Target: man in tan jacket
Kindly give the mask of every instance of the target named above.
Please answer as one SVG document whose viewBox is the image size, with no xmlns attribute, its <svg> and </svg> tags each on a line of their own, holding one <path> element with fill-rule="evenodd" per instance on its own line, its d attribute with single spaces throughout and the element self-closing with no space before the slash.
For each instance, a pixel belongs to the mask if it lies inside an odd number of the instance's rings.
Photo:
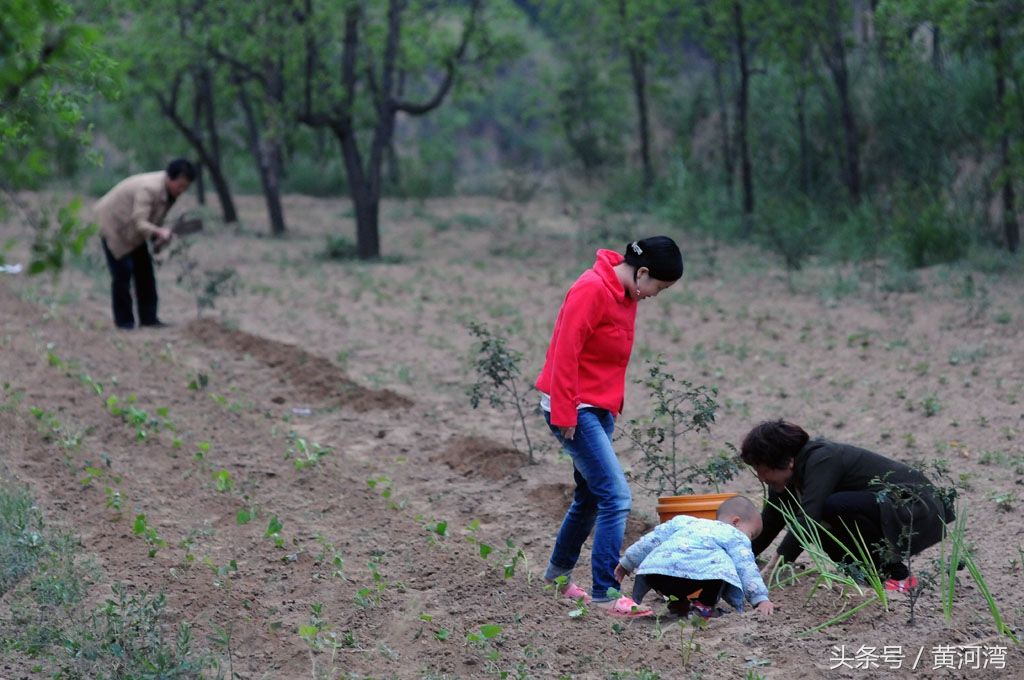
<svg viewBox="0 0 1024 680">
<path fill-rule="evenodd" d="M 152 258 L 149 251 L 148 240 L 152 239 L 155 244 L 166 244 L 172 237 L 171 229 L 162 226 L 165 217 L 178 196 L 187 190 L 197 173 L 193 164 L 186 159 L 176 159 L 169 163 L 166 170 L 135 175 L 125 178 L 99 200 L 95 207 L 96 219 L 100 226 L 101 240 L 112 279 L 112 304 L 114 321 L 118 328 L 131 330 L 135 326 L 131 285 L 133 278 L 136 293 L 140 326 L 163 326 L 156 315 L 158 300 Z"/>
</svg>

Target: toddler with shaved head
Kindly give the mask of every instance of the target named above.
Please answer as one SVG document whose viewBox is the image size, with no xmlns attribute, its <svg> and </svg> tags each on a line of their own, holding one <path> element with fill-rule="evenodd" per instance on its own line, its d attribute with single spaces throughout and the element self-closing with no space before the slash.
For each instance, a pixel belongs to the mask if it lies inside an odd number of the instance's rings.
<svg viewBox="0 0 1024 680">
<path fill-rule="evenodd" d="M 751 547 L 751 542 L 761 532 L 762 524 L 760 512 L 750 500 L 742 496 L 736 496 L 727 500 L 719 507 L 716 520 L 704 519 L 681 515 L 659 525 L 627 549 L 616 568 L 616 576 L 618 580 L 633 572 L 642 577 L 648 586 L 670 599 L 669 610 L 682 616 L 693 613 L 708 618 L 713 616 L 719 599 L 723 599 L 739 611 L 743 611 L 745 601 L 749 601 L 758 613 L 770 616 L 774 607 L 768 596 L 768 591 L 760 574 Z"/>
</svg>

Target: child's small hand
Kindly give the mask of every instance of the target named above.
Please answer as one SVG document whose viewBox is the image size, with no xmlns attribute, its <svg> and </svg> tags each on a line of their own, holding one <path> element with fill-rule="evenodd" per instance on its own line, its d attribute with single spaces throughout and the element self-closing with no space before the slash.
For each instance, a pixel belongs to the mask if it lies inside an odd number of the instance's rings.
<svg viewBox="0 0 1024 680">
<path fill-rule="evenodd" d="M 755 612 L 765 616 L 769 616 L 773 613 L 774 607 L 773 603 L 769 600 L 764 600 L 754 607 Z"/>
<path fill-rule="evenodd" d="M 621 564 L 617 564 L 614 570 L 614 576 L 616 580 L 621 583 L 629 574 Z"/>
</svg>

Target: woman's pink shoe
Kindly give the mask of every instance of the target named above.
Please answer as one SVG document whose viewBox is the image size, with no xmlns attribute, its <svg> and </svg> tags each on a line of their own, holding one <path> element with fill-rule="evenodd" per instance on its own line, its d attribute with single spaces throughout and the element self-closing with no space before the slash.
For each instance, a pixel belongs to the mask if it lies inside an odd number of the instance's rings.
<svg viewBox="0 0 1024 680">
<path fill-rule="evenodd" d="M 585 591 L 575 583 L 570 583 L 562 592 L 563 597 L 575 601 L 582 599 L 584 604 L 588 605 L 592 602 L 592 596 Z"/>
<path fill-rule="evenodd" d="M 611 616 L 630 619 L 637 618 L 641 618 L 653 616 L 653 611 L 651 608 L 638 604 L 633 600 L 625 595 L 611 602 L 600 605 Z"/>
</svg>

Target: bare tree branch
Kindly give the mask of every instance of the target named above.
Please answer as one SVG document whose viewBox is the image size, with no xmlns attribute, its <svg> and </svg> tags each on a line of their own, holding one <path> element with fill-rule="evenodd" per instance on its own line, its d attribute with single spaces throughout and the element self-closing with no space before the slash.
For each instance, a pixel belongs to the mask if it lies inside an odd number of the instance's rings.
<svg viewBox="0 0 1024 680">
<path fill-rule="evenodd" d="M 438 107 L 443 101 L 454 81 L 456 67 L 464 58 L 470 39 L 475 31 L 481 0 L 472 0 L 469 17 L 467 19 L 459 45 L 455 52 L 447 60 L 445 66 L 446 71 L 445 76 L 431 100 L 419 104 L 406 101 L 395 100 L 391 103 L 395 110 L 402 111 L 410 115 L 423 115 Z"/>
</svg>

